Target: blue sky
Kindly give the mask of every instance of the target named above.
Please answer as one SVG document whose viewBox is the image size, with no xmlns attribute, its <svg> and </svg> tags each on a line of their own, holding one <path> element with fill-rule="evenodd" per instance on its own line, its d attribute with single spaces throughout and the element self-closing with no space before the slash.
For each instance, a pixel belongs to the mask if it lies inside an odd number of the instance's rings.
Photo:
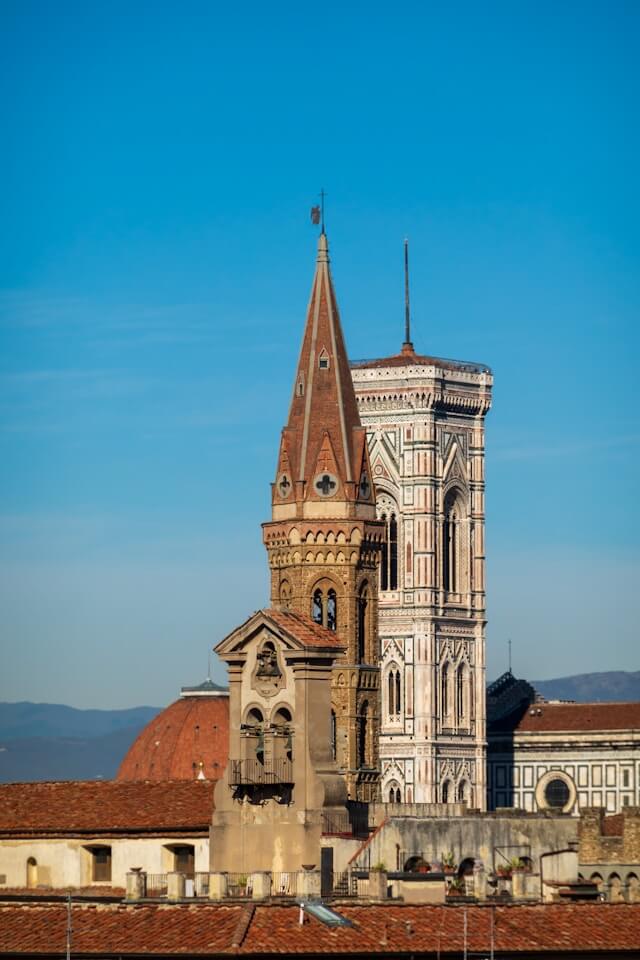
<svg viewBox="0 0 640 960">
<path fill-rule="evenodd" d="M 314 263 L 315 237 L 307 212 L 324 186 L 333 269 L 350 356 L 357 359 L 397 351 L 403 334 L 402 239 L 411 242 L 413 339 L 420 352 L 490 363 L 495 375 L 494 405 L 487 424 L 488 676 L 504 670 L 511 637 L 515 672 L 533 679 L 606 669 L 638 669 L 638 485 L 639 130 L 638 126 L 640 9 L 636 3 L 360 3 L 290 4 L 4 2 L 0 11 L 1 230 L 0 243 L 0 697 L 103 707 L 164 703 L 206 674 L 208 648 L 267 600 L 266 562 L 259 525 L 267 516 L 279 434 L 286 412 Z"/>
</svg>

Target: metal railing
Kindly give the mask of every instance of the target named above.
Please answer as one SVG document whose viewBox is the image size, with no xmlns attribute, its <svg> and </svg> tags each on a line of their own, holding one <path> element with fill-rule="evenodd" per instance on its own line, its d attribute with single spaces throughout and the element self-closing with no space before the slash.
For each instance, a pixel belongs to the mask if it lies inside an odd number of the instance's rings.
<svg viewBox="0 0 640 960">
<path fill-rule="evenodd" d="M 298 879 L 300 875 L 298 872 L 271 872 L 271 896 L 286 897 L 297 897 L 299 884 Z"/>
<path fill-rule="evenodd" d="M 152 874 L 146 873 L 145 891 L 144 895 L 148 898 L 153 898 L 166 897 L 168 892 L 168 879 L 167 874 Z"/>
<path fill-rule="evenodd" d="M 270 785 L 293 784 L 293 776 L 292 761 L 287 759 L 276 759 L 267 764 L 256 759 L 247 759 L 243 760 L 230 760 L 230 781 L 231 786 L 250 785 Z"/>
<path fill-rule="evenodd" d="M 251 898 L 253 893 L 251 875 L 242 873 L 226 873 L 227 883 L 227 887 L 226 896 L 234 898 L 236 897 Z"/>
</svg>

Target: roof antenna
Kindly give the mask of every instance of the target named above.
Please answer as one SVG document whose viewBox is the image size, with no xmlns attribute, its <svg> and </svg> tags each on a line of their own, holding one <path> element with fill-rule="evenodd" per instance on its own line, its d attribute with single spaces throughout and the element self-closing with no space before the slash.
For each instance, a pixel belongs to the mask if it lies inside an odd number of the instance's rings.
<svg viewBox="0 0 640 960">
<path fill-rule="evenodd" d="M 413 353 L 414 349 L 411 341 L 410 328 L 410 312 L 409 289 L 409 272 L 408 249 L 408 238 L 404 239 L 404 264 L 405 286 L 405 338 L 402 347 L 403 353 Z"/>
<path fill-rule="evenodd" d="M 511 639 L 508 639 L 508 672 L 511 673 L 512 671 L 512 664 L 511 651 L 512 643 Z"/>
</svg>

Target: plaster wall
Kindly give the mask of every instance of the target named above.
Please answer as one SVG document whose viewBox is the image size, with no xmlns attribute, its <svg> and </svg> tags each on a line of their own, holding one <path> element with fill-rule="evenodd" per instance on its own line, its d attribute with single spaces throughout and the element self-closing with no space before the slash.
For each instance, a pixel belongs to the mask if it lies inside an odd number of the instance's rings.
<svg viewBox="0 0 640 960">
<path fill-rule="evenodd" d="M 0 873 L 5 879 L 0 887 L 27 887 L 27 862 L 29 858 L 35 859 L 37 867 L 37 886 L 57 888 L 93 886 L 126 887 L 126 873 L 133 867 L 141 867 L 149 874 L 161 874 L 173 869 L 173 855 L 169 847 L 176 845 L 188 844 L 194 846 L 195 872 L 209 872 L 209 837 L 112 838 L 96 836 L 91 838 L 31 839 L 0 840 Z M 95 845 L 110 846 L 112 855 L 111 881 L 98 882 L 92 881 L 92 858 L 86 847 Z"/>
</svg>

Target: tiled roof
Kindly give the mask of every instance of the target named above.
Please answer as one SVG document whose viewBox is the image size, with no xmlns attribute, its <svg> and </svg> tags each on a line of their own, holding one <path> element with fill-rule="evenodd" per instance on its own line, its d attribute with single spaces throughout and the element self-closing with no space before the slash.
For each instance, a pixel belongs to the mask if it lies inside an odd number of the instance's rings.
<svg viewBox="0 0 640 960">
<path fill-rule="evenodd" d="M 335 632 L 330 630 L 315 622 L 308 616 L 289 610 L 270 608 L 262 612 L 271 619 L 286 632 L 293 635 L 303 646 L 314 648 L 343 648 L 345 645 Z"/>
<path fill-rule="evenodd" d="M 316 267 L 287 423 L 282 434 L 273 503 L 294 503 L 301 495 L 304 500 L 350 501 L 359 500 L 361 510 L 368 506 L 371 521 L 375 519 L 375 503 L 366 443 L 366 433 L 361 424 L 330 270 L 327 240 L 323 232 L 319 239 Z M 327 487 L 323 488 L 312 482 L 317 476 L 326 476 Z M 359 485 L 363 471 L 368 477 L 366 488 Z M 306 481 L 302 491 L 296 481 Z"/>
<path fill-rule="evenodd" d="M 190 956 L 212 956 L 230 954 L 272 956 L 354 955 L 359 957 L 412 955 L 433 957 L 462 956 L 465 946 L 465 917 L 467 930 L 466 945 L 469 954 L 490 953 L 491 940 L 498 955 L 538 955 L 589 952 L 636 956 L 640 937 L 640 904 L 564 904 L 481 907 L 369 905 L 336 906 L 337 911 L 353 923 L 353 927 L 331 928 L 308 916 L 300 926 L 298 906 L 184 905 L 177 906 L 96 904 L 72 906 L 73 953 L 88 957 L 105 955 Z M 0 905 L 1 952 L 8 954 L 63 955 L 66 941 L 66 904 Z"/>
<path fill-rule="evenodd" d="M 516 728 L 516 732 L 545 732 L 558 731 L 577 732 L 640 729 L 640 702 L 612 703 L 542 703 L 533 704 L 524 712 Z"/>
<path fill-rule="evenodd" d="M 229 695 L 199 696 L 182 697 L 153 718 L 140 733 L 130 748 L 120 766 L 116 780 L 162 780 L 177 779 L 192 780 L 201 770 L 207 780 L 217 780 L 222 776 L 228 759 L 229 725 Z"/>
<path fill-rule="evenodd" d="M 190 781 L 149 782 L 77 781 L 0 784 L 0 836 L 42 834 L 113 833 L 134 831 L 207 830 L 212 816 L 214 783 L 196 780 Z"/>
</svg>

